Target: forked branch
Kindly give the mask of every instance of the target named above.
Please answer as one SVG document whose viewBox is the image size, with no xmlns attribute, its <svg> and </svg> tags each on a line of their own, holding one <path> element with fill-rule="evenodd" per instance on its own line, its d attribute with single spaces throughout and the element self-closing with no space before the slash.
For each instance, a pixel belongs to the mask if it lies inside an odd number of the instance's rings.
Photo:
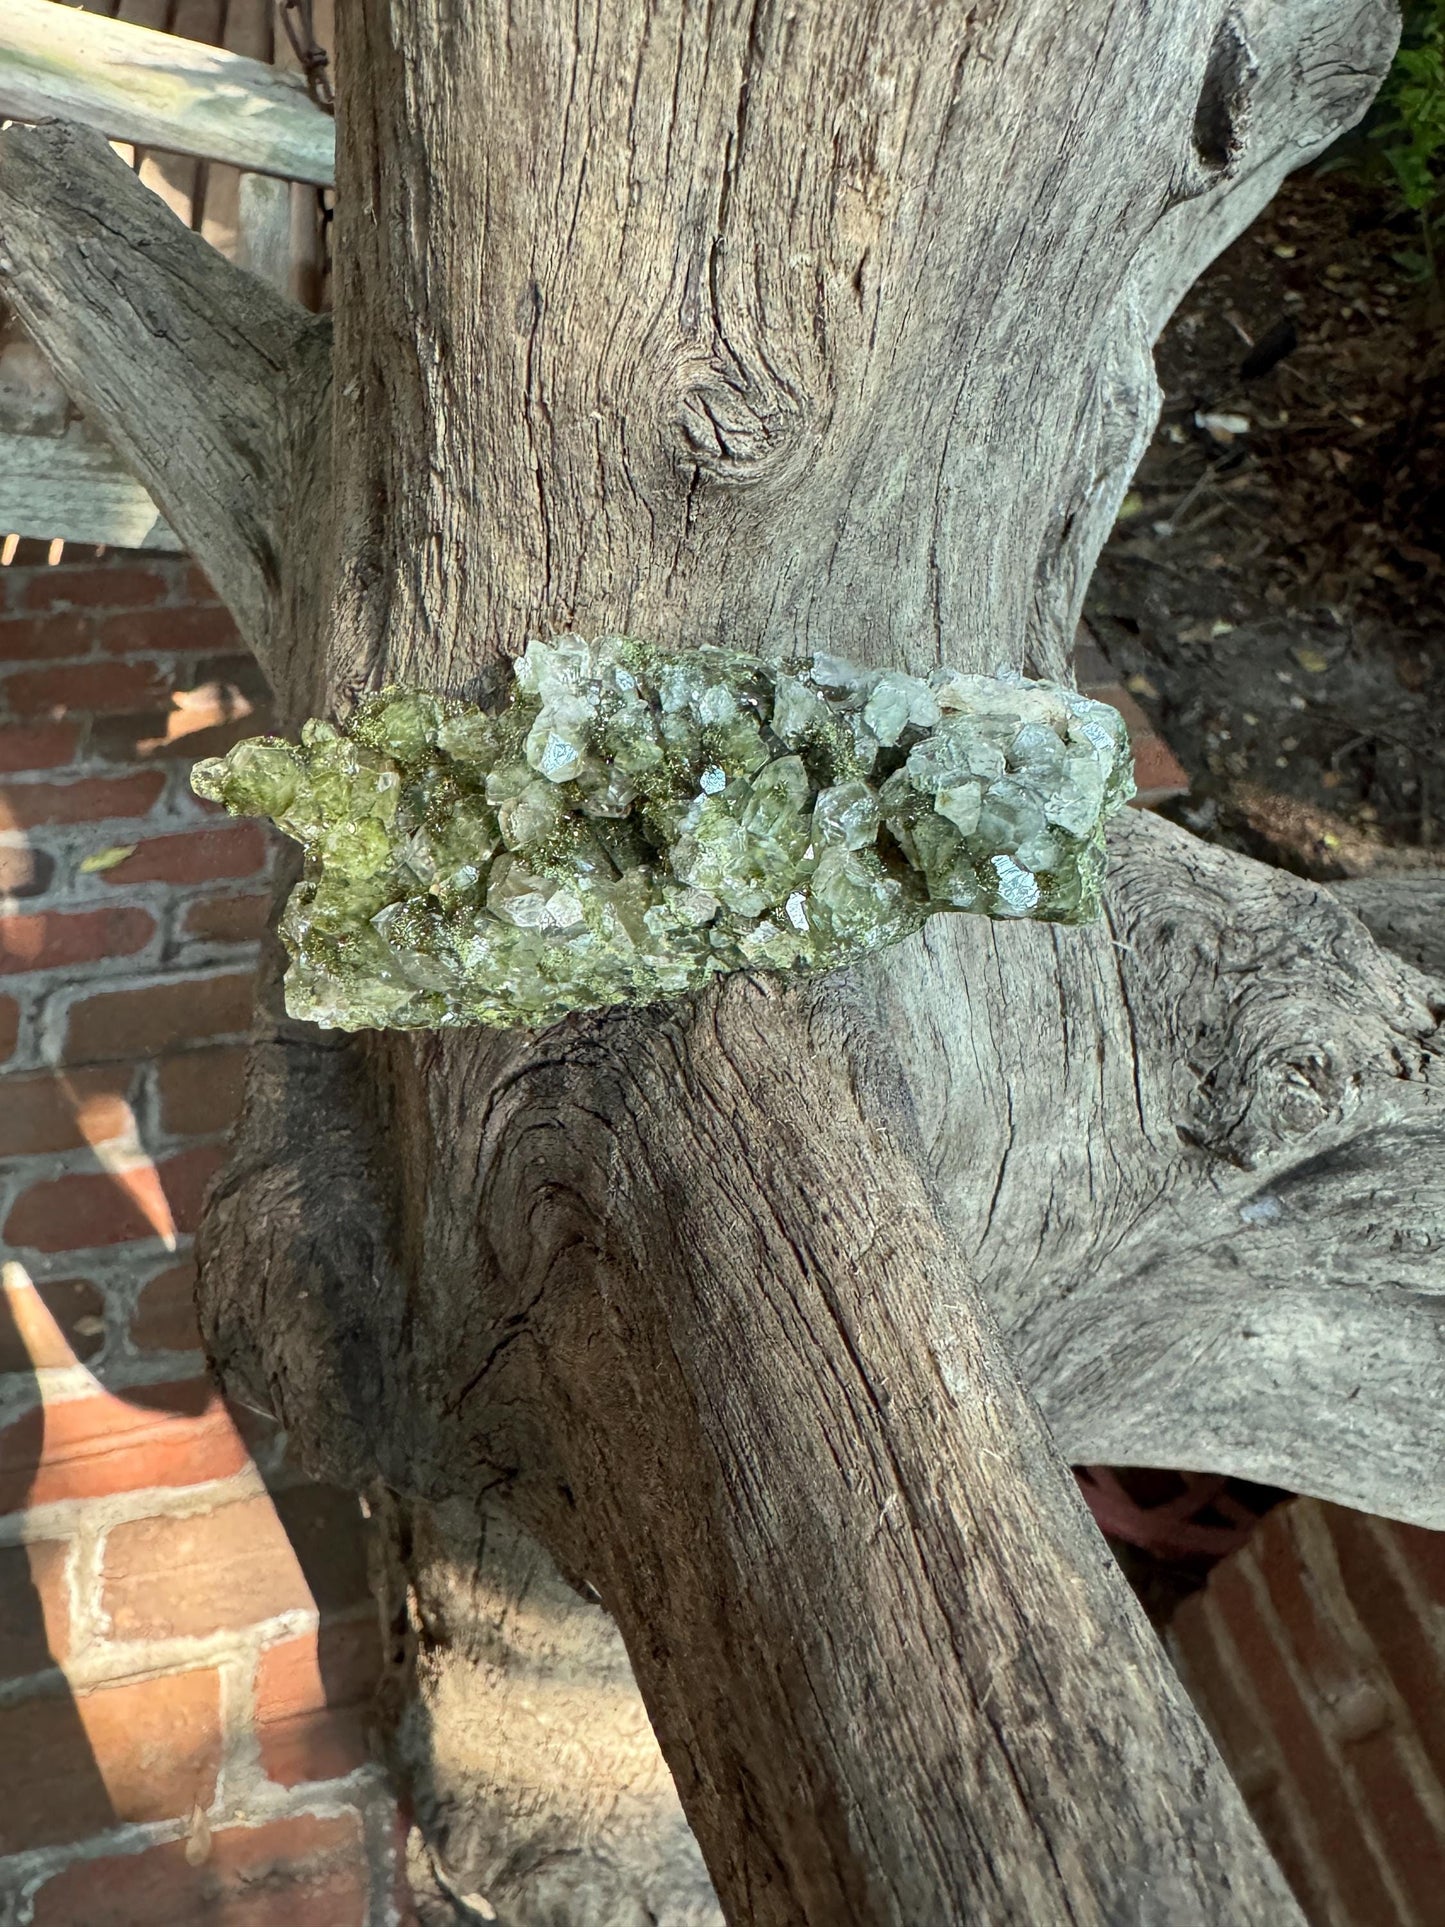
<svg viewBox="0 0 1445 1927">
<path fill-rule="evenodd" d="M 297 510 L 298 477 L 321 428 L 329 379 L 329 327 L 225 259 L 202 237 L 184 227 L 98 135 L 60 123 L 12 127 L 0 136 L 0 287 L 71 393 L 110 439 L 212 579 L 269 674 L 275 675 L 277 605 L 284 571 L 283 541 Z"/>
</svg>

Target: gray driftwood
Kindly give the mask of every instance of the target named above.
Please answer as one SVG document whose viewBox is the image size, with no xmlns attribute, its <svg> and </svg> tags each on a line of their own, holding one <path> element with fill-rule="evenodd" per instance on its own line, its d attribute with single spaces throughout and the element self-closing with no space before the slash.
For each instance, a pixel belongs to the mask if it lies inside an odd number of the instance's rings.
<svg viewBox="0 0 1445 1927">
<path fill-rule="evenodd" d="M 1381 943 L 1426 973 L 1445 980 L 1445 867 L 1437 874 L 1382 874 L 1331 883 L 1330 892 L 1353 911 Z"/>
<path fill-rule="evenodd" d="M 197 41 L 84 11 L 58 0 L 6 0 L 0 15 L 0 117 L 28 120 L 64 118 L 129 143 L 226 162 L 289 179 L 330 186 L 334 176 L 334 130 L 331 118 L 309 99 L 301 76 Z"/>
<path fill-rule="evenodd" d="M 537 1798 L 433 1757 L 420 1782 L 452 1890 L 501 1894 L 511 1922 L 705 1920 L 707 1904 L 649 1750 L 598 1608 L 554 1607 L 564 1578 L 611 1612 L 725 1912 L 736 1923 L 1287 1923 L 1293 1906 L 1073 1491 L 1060 1457 L 1234 1470 L 1422 1522 L 1443 1523 L 1439 994 L 1324 892 L 1135 816 L 1119 827 L 1107 925 L 1077 932 L 946 919 L 865 968 L 805 987 L 738 979 L 677 1008 L 573 1019 L 541 1035 L 333 1037 L 269 1016 L 252 1054 L 246 1117 L 204 1234 L 203 1317 L 222 1374 L 282 1415 L 314 1465 L 392 1494 L 390 1539 L 425 1685 L 402 1730 L 444 1738 L 446 1695 L 554 1657 L 569 1725 L 532 1768 Z M 837 650 L 870 662 L 1062 671 L 1084 585 L 1158 405 L 1148 350 L 1169 301 L 1291 166 L 1362 112 L 1394 43 L 1382 0 L 1156 7 L 1001 0 L 986 6 L 474 6 L 366 0 L 342 11 L 334 380 L 323 327 L 200 252 L 96 141 L 50 128 L 0 139 L 5 291 L 236 607 L 293 719 L 397 676 L 468 694 L 494 687 L 504 655 L 546 626 Z M 522 1751 L 523 1695 L 501 1695 L 497 1749 Z M 572 1732 L 597 1741 L 568 1775 Z"/>
</svg>

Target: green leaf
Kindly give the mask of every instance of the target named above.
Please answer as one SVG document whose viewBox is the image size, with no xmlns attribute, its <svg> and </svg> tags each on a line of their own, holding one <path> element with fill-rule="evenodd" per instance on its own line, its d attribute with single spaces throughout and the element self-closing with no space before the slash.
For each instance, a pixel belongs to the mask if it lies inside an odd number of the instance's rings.
<svg viewBox="0 0 1445 1927">
<path fill-rule="evenodd" d="M 111 846 L 89 854 L 81 859 L 77 870 L 82 874 L 92 874 L 104 872 L 114 868 L 125 861 L 134 851 L 138 845 L 133 844 L 122 846 Z"/>
</svg>

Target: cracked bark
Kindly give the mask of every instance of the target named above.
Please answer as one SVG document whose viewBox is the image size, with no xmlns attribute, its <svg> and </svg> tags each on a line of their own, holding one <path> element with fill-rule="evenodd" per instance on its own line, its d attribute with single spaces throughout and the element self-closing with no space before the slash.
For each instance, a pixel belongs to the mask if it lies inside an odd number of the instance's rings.
<svg viewBox="0 0 1445 1927">
<path fill-rule="evenodd" d="M 231 1384 L 279 1410 L 316 1466 L 395 1495 L 393 1544 L 410 1565 L 421 1694 L 404 1720 L 428 1817 L 456 1885 L 502 1896 L 509 1921 L 704 1921 L 710 1906 L 598 1607 L 570 1604 L 532 1538 L 612 1612 L 725 1911 L 735 1921 L 1287 1921 L 1291 1904 L 1070 1486 L 1038 1410 L 1070 1456 L 1238 1471 L 1438 1524 L 1442 1481 L 1438 994 L 1325 893 L 1138 818 L 1117 833 L 1108 927 L 1074 932 L 946 919 L 864 968 L 801 988 L 738 980 L 676 1009 L 575 1018 L 539 1036 L 334 1038 L 269 1020 L 252 1054 L 246 1118 L 203 1236 L 203 1306 L 212 1351 Z M 295 323 L 298 361 L 269 353 L 282 322 L 221 268 L 214 333 L 171 334 L 152 267 L 174 247 L 190 306 L 209 268 L 76 137 L 45 130 L 0 139 L 5 285 L 63 371 L 124 355 L 138 373 L 91 380 L 85 399 L 246 616 L 293 717 L 395 676 L 485 693 L 507 651 L 545 625 L 841 651 L 866 661 L 1061 670 L 1087 573 L 1153 418 L 1149 340 L 1171 297 L 1294 165 L 1362 110 L 1391 50 L 1392 20 L 1373 0 L 1211 7 L 773 8 L 440 9 L 370 0 L 342 13 L 333 461 L 311 324 Z M 556 1679 L 561 1623 L 574 1643 L 566 1716 L 595 1770 L 567 1774 L 564 1742 L 523 1790 L 437 1755 L 441 1702 L 461 1679 L 493 1680 L 506 1749 L 526 1724 L 516 1678 Z M 106 336 L 90 235 L 51 246 L 36 230 L 102 205 L 136 245 L 105 252 Z M 237 354 L 261 330 L 233 404 L 176 359 Z"/>
</svg>

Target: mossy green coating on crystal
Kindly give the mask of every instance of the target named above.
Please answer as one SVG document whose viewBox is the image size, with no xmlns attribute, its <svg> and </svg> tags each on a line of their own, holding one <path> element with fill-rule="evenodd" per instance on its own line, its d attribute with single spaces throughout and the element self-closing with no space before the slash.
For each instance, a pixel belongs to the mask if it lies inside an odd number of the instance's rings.
<svg viewBox="0 0 1445 1927">
<path fill-rule="evenodd" d="M 257 737 L 194 767 L 193 788 L 237 814 L 265 815 L 306 848 L 306 866 L 279 925 L 292 959 L 285 990 L 292 1015 L 341 1029 L 542 1024 L 575 1010 L 675 996 L 724 971 L 762 968 L 820 973 L 901 938 L 944 910 L 1079 923 L 1095 915 L 1103 867 L 1103 821 L 1133 794 L 1127 734 L 1119 712 L 1052 683 L 936 671 L 929 679 L 863 669 L 826 655 L 787 665 L 713 647 L 672 653 L 623 637 L 530 643 L 505 708 L 495 714 L 399 687 L 366 698 L 345 727 L 308 721 L 299 744 Z"/>
</svg>

